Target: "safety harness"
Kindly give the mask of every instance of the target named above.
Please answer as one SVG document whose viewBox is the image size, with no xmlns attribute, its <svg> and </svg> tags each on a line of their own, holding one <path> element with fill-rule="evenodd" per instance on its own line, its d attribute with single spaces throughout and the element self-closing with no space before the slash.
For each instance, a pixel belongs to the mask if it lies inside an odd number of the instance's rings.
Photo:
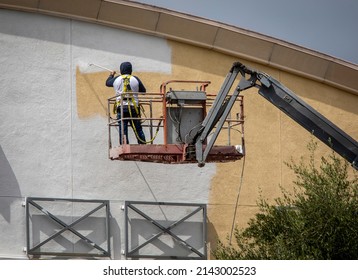
<svg viewBox="0 0 358 280">
<path fill-rule="evenodd" d="M 130 79 L 132 76 L 128 74 L 124 75 L 121 75 L 120 78 L 122 78 L 123 82 L 122 96 L 123 95 L 127 95 L 131 93 L 132 91 L 130 84 Z M 133 95 L 131 95 L 127 97 L 121 97 L 121 99 L 131 101 L 134 107 L 137 114 L 140 115 L 140 111 L 138 106 Z M 114 105 L 113 109 L 113 113 L 116 114 L 119 106 L 121 105 L 121 100 L 117 100 Z M 128 102 L 128 106 L 130 106 L 130 102 Z"/>
<path fill-rule="evenodd" d="M 130 84 L 130 79 L 132 75 L 127 74 L 119 76 L 121 77 L 123 81 L 123 85 L 122 94 L 126 95 L 128 97 L 123 98 L 122 96 L 121 99 L 129 101 L 127 102 L 128 110 L 130 115 L 132 126 L 132 127 L 137 138 L 141 142 L 145 144 L 150 143 L 155 139 L 158 133 L 160 124 L 161 122 L 159 124 L 155 135 L 151 140 L 147 141 L 144 140 L 140 138 L 137 131 L 132 118 L 132 112 L 130 106 L 131 106 L 130 102 L 132 103 L 138 117 L 141 118 L 140 113 L 141 115 L 141 111 L 139 107 L 140 106 L 141 106 L 143 111 L 144 111 L 143 107 L 137 103 L 133 95 L 134 94 L 131 94 L 132 90 Z M 114 105 L 113 110 L 113 114 L 117 114 L 118 107 L 121 105 L 121 100 L 117 100 Z"/>
</svg>

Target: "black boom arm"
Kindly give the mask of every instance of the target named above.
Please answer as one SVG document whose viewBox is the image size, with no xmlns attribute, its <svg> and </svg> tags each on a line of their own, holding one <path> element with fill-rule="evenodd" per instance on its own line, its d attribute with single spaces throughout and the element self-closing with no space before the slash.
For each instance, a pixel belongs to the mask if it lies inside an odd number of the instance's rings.
<svg viewBox="0 0 358 280">
<path fill-rule="evenodd" d="M 208 154 L 216 139 L 218 132 L 216 132 L 204 150 L 202 144 L 212 129 L 216 126 L 220 130 L 222 126 L 221 122 L 226 118 L 233 105 L 226 97 L 228 94 L 237 75 L 240 73 L 242 77 L 232 96 L 236 98 L 240 92 L 249 88 L 254 87 L 258 88 L 258 93 L 319 139 L 348 161 L 356 169 L 358 169 L 358 142 L 326 118 L 297 96 L 290 90 L 273 78 L 265 73 L 253 70 L 238 62 L 234 63 L 221 88 L 211 109 L 202 124 L 202 129 L 198 130 L 198 135 L 194 138 L 196 141 L 196 156 L 199 164 L 203 164 Z"/>
</svg>

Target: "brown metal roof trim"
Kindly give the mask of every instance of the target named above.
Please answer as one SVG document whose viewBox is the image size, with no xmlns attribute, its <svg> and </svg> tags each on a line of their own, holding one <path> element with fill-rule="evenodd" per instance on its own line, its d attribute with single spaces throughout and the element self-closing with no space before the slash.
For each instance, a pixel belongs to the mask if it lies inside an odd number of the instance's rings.
<svg viewBox="0 0 358 280">
<path fill-rule="evenodd" d="M 254 32 L 229 25 L 186 14 L 131 1 L 115 0 L 0 0 L 0 8 L 4 8 L 45 14 L 98 23 L 110 26 L 148 34 L 207 48 L 267 65 L 330 85 L 358 95 L 358 65 L 351 63 L 305 48 L 280 40 Z"/>
</svg>

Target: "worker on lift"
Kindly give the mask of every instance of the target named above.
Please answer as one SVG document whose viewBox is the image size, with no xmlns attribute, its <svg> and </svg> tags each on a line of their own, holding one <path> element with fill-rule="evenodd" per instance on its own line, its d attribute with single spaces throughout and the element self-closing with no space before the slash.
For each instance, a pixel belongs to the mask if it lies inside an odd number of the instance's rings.
<svg viewBox="0 0 358 280">
<path fill-rule="evenodd" d="M 116 71 L 111 72 L 106 81 L 106 86 L 114 88 L 117 98 L 116 103 L 114 108 L 114 112 L 117 113 L 117 117 L 119 125 L 119 137 L 121 146 L 123 143 L 129 144 L 128 131 L 128 123 L 130 124 L 134 132 L 138 142 L 138 144 L 146 144 L 145 136 L 142 127 L 140 117 L 140 109 L 138 96 L 138 92 L 144 93 L 146 92 L 146 88 L 138 77 L 132 75 L 132 64 L 129 62 L 123 62 L 120 66 L 120 75 L 115 77 Z M 127 141 L 123 142 L 122 127 L 122 121 L 123 123 L 123 131 Z M 123 112 L 123 116 L 121 116 L 121 112 Z M 121 99 L 123 94 L 123 100 Z"/>
</svg>

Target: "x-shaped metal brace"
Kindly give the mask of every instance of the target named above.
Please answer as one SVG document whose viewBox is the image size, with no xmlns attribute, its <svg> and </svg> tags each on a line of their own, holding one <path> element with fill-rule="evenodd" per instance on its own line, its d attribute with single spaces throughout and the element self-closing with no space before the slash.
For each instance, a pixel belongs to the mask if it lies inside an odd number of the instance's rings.
<svg viewBox="0 0 358 280">
<path fill-rule="evenodd" d="M 63 228 L 35 246 L 29 249 L 29 232 L 28 235 L 28 241 L 27 239 L 28 247 L 28 254 L 36 254 L 36 250 L 63 233 L 68 230 L 77 236 L 87 244 L 100 251 L 99 255 L 104 256 L 110 256 L 109 244 L 108 246 L 108 250 L 104 249 L 94 242 L 73 228 L 76 225 L 100 209 L 109 205 L 104 201 L 94 201 L 101 204 L 95 208 L 79 218 L 73 222 L 69 224 L 66 223 L 56 216 L 34 201 L 34 199 L 27 199 L 27 217 L 29 220 L 29 204 L 30 204 L 39 210 L 47 216 L 58 224 L 63 227 Z M 65 199 L 37 199 L 40 200 L 52 201 L 59 200 L 67 200 Z M 72 200 L 79 202 L 87 202 L 82 200 Z M 41 254 L 45 254 L 43 251 Z M 93 200 L 89 202 L 94 202 Z M 106 230 L 109 231 L 109 228 Z"/>
<path fill-rule="evenodd" d="M 187 242 L 171 231 L 174 229 L 174 228 L 200 211 L 204 209 L 204 206 L 201 205 L 192 212 L 185 216 L 179 220 L 174 222 L 166 227 L 162 225 L 139 209 L 131 204 L 127 203 L 126 206 L 126 218 L 128 213 L 127 207 L 131 209 L 147 220 L 155 226 L 160 229 L 160 232 L 148 239 L 144 242 L 133 249 L 129 250 L 127 241 L 126 248 L 126 256 L 130 256 L 155 240 L 165 233 L 169 235 L 179 242 L 182 245 L 188 249 L 193 252 L 200 258 L 205 258 L 205 255 L 192 246 Z M 128 230 L 126 230 L 127 235 Z M 164 203 L 160 204 L 163 205 Z M 127 240 L 128 242 L 128 237 Z"/>
</svg>

